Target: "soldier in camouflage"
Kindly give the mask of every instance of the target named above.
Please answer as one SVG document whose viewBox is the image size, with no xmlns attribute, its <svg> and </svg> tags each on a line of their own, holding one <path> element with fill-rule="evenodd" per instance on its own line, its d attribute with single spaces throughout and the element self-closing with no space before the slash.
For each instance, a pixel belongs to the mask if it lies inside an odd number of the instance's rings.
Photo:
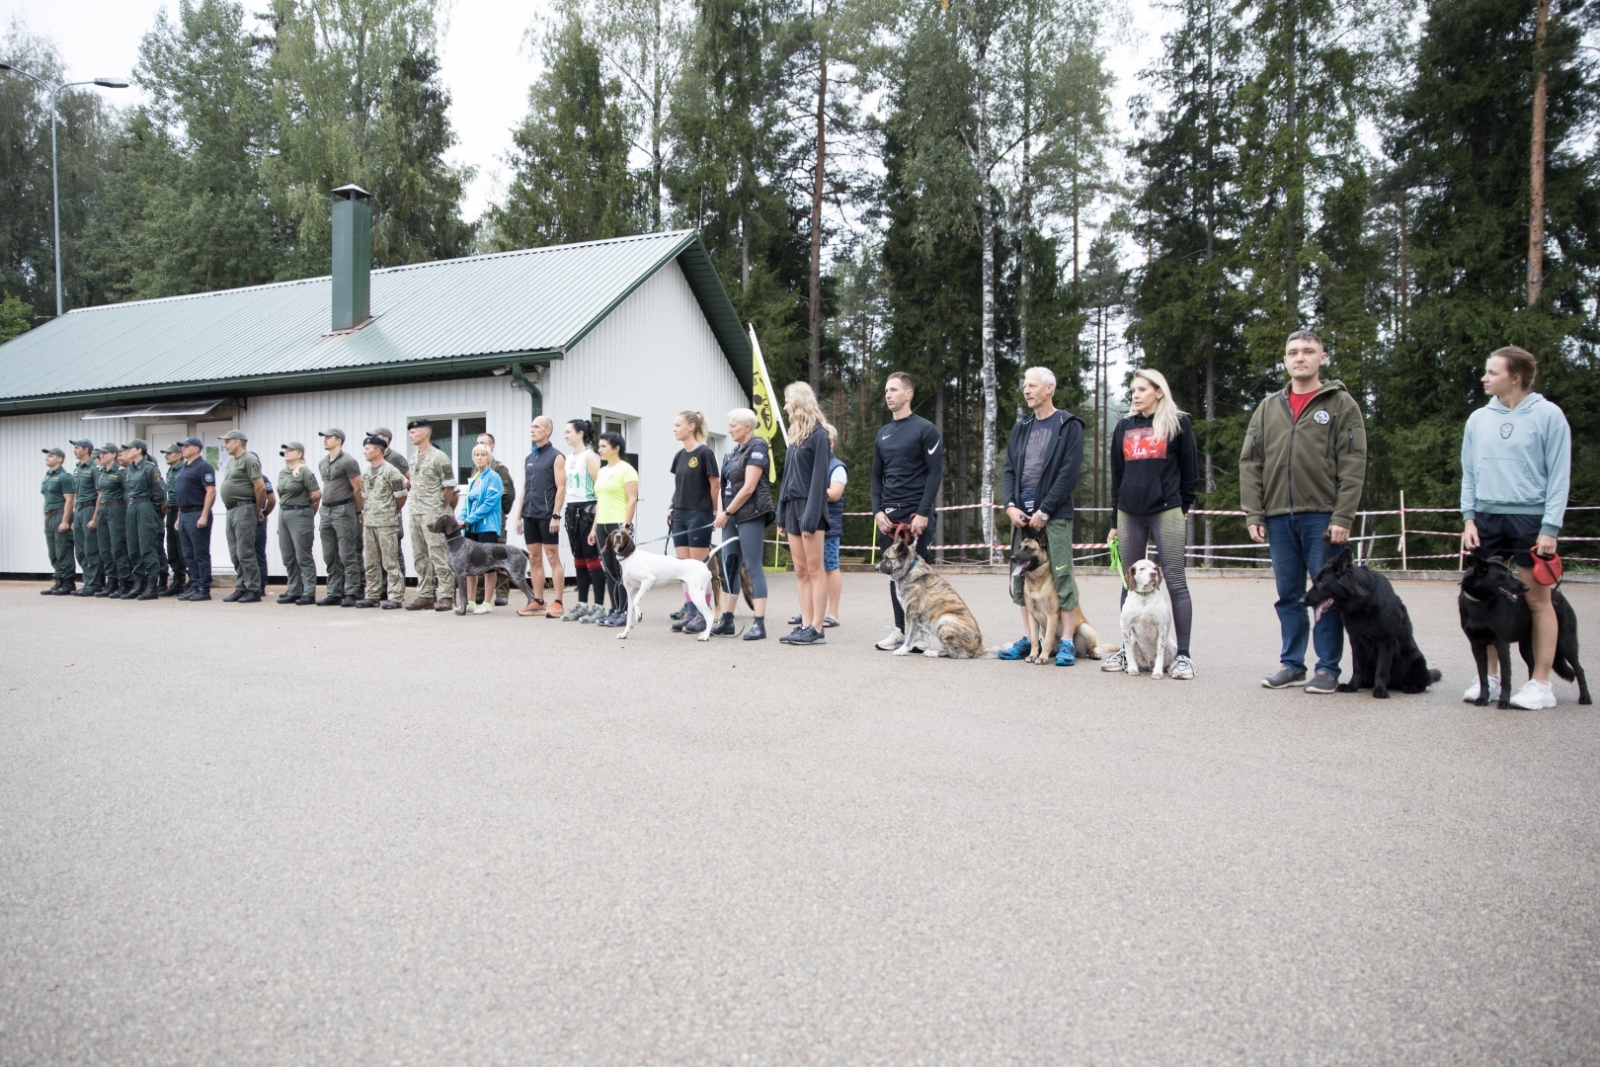
<svg viewBox="0 0 1600 1067">
<path fill-rule="evenodd" d="M 455 469 L 448 456 L 431 442 L 431 420 L 415 419 L 408 426 L 409 437 L 417 450 L 411 465 L 409 521 L 413 544 L 413 554 L 419 577 L 417 597 L 406 606 L 407 610 L 426 610 L 449 611 L 453 609 L 455 578 L 449 567 L 444 537 L 427 529 L 427 524 L 443 514 L 453 512 L 457 499 Z"/>
<path fill-rule="evenodd" d="M 371 593 L 386 587 L 390 597 L 381 601 L 372 596 L 365 597 L 356 604 L 357 608 L 381 607 L 386 610 L 401 608 L 404 595 L 404 577 L 399 565 L 400 549 L 398 535 L 401 514 L 407 495 L 405 476 L 384 459 L 386 444 L 381 437 L 369 436 L 364 440 L 364 453 L 369 465 L 362 473 L 363 523 L 364 529 L 365 589 Z"/>
</svg>

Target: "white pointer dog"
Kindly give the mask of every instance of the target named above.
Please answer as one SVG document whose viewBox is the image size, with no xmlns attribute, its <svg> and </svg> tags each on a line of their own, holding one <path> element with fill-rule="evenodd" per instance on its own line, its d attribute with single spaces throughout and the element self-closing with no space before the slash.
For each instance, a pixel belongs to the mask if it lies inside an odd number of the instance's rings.
<svg viewBox="0 0 1600 1067">
<path fill-rule="evenodd" d="M 617 635 L 618 640 L 627 638 L 633 626 L 642 617 L 641 602 L 643 593 L 655 586 L 670 583 L 682 583 L 692 601 L 708 619 L 708 626 L 698 636 L 699 641 L 706 641 L 711 636 L 709 622 L 715 620 L 716 616 L 711 594 L 712 578 L 707 562 L 726 542 L 719 542 L 704 561 L 638 552 L 632 536 L 625 530 L 619 529 L 610 534 L 608 539 L 611 550 L 621 562 L 622 578 L 628 600 L 627 623 Z"/>
<path fill-rule="evenodd" d="M 1145 558 L 1131 565 L 1125 574 L 1127 593 L 1121 615 L 1122 649 L 1128 674 L 1136 676 L 1144 669 L 1149 670 L 1152 678 L 1162 678 L 1165 667 L 1171 664 L 1178 652 L 1170 600 L 1159 565 Z"/>
</svg>

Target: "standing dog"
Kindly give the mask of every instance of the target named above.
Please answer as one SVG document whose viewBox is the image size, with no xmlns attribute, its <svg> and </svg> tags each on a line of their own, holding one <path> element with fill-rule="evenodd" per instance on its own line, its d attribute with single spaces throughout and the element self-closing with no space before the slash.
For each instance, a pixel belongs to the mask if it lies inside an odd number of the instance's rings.
<svg viewBox="0 0 1600 1067">
<path fill-rule="evenodd" d="M 1159 565 L 1147 558 L 1131 564 L 1125 575 L 1127 593 L 1121 613 L 1121 637 L 1126 673 L 1135 676 L 1147 668 L 1153 679 L 1160 679 L 1177 654 L 1178 650 L 1170 598 L 1163 582 L 1163 575 Z"/>
<path fill-rule="evenodd" d="M 1528 589 L 1504 559 L 1476 559 L 1463 577 L 1458 602 L 1462 629 L 1470 641 L 1478 670 L 1479 694 L 1475 705 L 1482 707 L 1488 703 L 1487 649 L 1494 645 L 1499 661 L 1501 687 L 1497 708 L 1509 709 L 1512 690 L 1511 644 L 1516 643 L 1531 676 L 1533 666 L 1532 615 L 1525 598 Z M 1553 671 L 1567 681 L 1578 681 L 1581 705 L 1592 703 L 1585 675 L 1578 661 L 1577 618 L 1570 604 L 1558 589 L 1552 591 L 1552 604 L 1557 616 L 1559 629 Z"/>
<path fill-rule="evenodd" d="M 1027 612 L 1031 653 L 1026 661 L 1043 664 L 1053 664 L 1060 636 L 1060 605 L 1053 578 L 1053 571 L 1048 550 L 1043 542 L 1031 534 L 1026 534 L 1020 540 L 1012 555 L 1012 577 L 1022 576 L 1024 606 Z M 1085 618 L 1072 637 L 1077 655 L 1089 659 L 1099 659 L 1110 650 L 1099 646 L 1097 635 L 1080 606 L 1080 612 Z"/>
<path fill-rule="evenodd" d="M 1304 606 L 1315 608 L 1318 616 L 1330 606 L 1337 610 L 1351 644 L 1353 668 L 1350 680 L 1337 686 L 1337 692 L 1348 693 L 1371 687 L 1373 698 L 1388 699 L 1391 685 L 1403 693 L 1422 693 L 1442 677 L 1440 670 L 1429 668 L 1415 641 L 1408 611 L 1386 576 L 1365 566 L 1355 566 L 1352 553 L 1346 550 L 1325 564 L 1302 599 Z"/>
<path fill-rule="evenodd" d="M 711 620 L 717 616 L 712 600 L 712 574 L 705 561 L 647 554 L 639 551 L 631 535 L 623 528 L 609 534 L 608 543 L 615 556 L 621 561 L 622 579 L 628 598 L 627 620 L 617 639 L 625 639 L 642 616 L 641 602 L 644 592 L 655 586 L 675 582 L 682 583 L 691 601 Z M 711 637 L 709 624 L 698 636 L 698 640 L 706 641 Z M 727 543 L 722 541 L 711 549 L 707 561 Z"/>
<path fill-rule="evenodd" d="M 895 539 L 885 550 L 875 569 L 893 580 L 896 593 L 905 611 L 906 624 L 904 642 L 893 654 L 906 655 L 919 648 L 925 656 L 965 659 L 992 657 L 994 653 L 985 649 L 978 624 L 964 601 L 949 583 L 916 555 L 913 544 L 902 536 Z"/>
<path fill-rule="evenodd" d="M 445 513 L 430 522 L 427 529 L 445 536 L 447 559 L 456 582 L 455 615 L 466 614 L 466 576 L 502 571 L 525 594 L 530 605 L 535 599 L 528 577 L 529 560 L 525 549 L 514 545 L 481 543 L 467 540 L 462 534 L 462 525 L 451 513 Z"/>
</svg>

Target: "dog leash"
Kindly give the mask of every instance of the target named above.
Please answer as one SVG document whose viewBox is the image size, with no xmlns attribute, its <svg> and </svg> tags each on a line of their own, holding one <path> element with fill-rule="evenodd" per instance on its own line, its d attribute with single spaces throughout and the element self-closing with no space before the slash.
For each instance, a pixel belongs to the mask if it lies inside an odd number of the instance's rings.
<svg viewBox="0 0 1600 1067">
<path fill-rule="evenodd" d="M 1108 563 L 1110 567 L 1118 576 L 1124 590 L 1127 591 L 1126 575 L 1121 560 L 1119 538 L 1113 536 L 1108 542 Z"/>
</svg>

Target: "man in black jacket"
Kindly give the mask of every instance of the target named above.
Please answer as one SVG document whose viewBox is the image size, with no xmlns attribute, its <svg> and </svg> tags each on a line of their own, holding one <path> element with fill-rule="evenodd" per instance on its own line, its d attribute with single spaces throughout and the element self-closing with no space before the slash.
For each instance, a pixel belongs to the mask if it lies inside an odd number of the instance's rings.
<svg viewBox="0 0 1600 1067">
<path fill-rule="evenodd" d="M 1017 547 L 1024 526 L 1043 543 L 1050 556 L 1061 615 L 1061 638 L 1055 661 L 1059 667 L 1075 664 L 1074 634 L 1083 623 L 1072 560 L 1072 533 L 1075 491 L 1081 468 L 1084 444 L 1083 426 L 1078 418 L 1052 405 L 1056 382 L 1051 370 L 1035 366 L 1024 373 L 1023 395 L 1031 411 L 1014 426 L 1006 450 L 1003 480 L 1005 510 L 1013 525 L 1013 550 Z M 999 654 L 1002 659 L 1021 660 L 1032 650 L 1027 635 Z M 1011 599 L 1021 608 L 1025 631 L 1028 620 L 1023 593 L 1023 579 L 1019 576 L 1011 579 Z"/>
<path fill-rule="evenodd" d="M 897 371 L 889 374 L 885 387 L 885 400 L 893 418 L 875 434 L 870 495 L 880 549 L 892 542 L 894 529 L 902 524 L 909 527 L 915 540 L 915 551 L 926 561 L 933 530 L 931 519 L 942 476 L 942 443 L 938 429 L 929 421 L 913 413 L 914 383 L 908 373 Z M 890 582 L 890 590 L 895 628 L 874 647 L 890 652 L 904 644 L 905 612 Z"/>
</svg>

